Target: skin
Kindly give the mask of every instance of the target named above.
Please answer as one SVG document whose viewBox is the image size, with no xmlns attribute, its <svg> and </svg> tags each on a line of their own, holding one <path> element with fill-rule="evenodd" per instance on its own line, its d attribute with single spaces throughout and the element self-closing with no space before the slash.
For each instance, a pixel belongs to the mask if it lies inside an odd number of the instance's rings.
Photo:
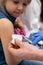
<svg viewBox="0 0 43 65">
<path fill-rule="evenodd" d="M 20 60 L 22 61 L 23 60 L 36 60 L 43 61 L 43 50 L 40 49 L 35 46 L 32 45 L 28 43 L 22 42 L 18 40 L 15 40 L 15 43 L 14 42 L 13 46 L 10 42 L 8 48 L 10 53 L 15 57 Z M 18 46 L 18 50 L 17 48 L 14 48 L 14 45 L 16 44 Z"/>
<path fill-rule="evenodd" d="M 14 16 L 12 17 L 17 17 L 24 12 L 27 5 L 30 4 L 31 0 L 7 0 L 5 3 L 6 8 L 10 15 Z"/>
<path fill-rule="evenodd" d="M 12 36 L 12 35 L 14 32 L 13 25 L 10 20 L 7 19 L 7 18 L 4 18 L 0 19 L 0 39 L 1 39 L 4 52 L 6 61 L 7 63 L 7 65 L 16 65 L 22 60 L 19 60 L 11 54 L 8 50 L 8 45 L 11 40 Z M 23 13 L 26 7 L 30 2 L 32 0 L 5 0 L 4 4 L 3 4 L 6 8 L 9 14 L 14 17 L 18 17 L 21 13 Z M 17 1 L 17 2 L 16 3 L 16 1 Z M 28 1 L 29 1 L 29 2 L 28 3 Z"/>
</svg>

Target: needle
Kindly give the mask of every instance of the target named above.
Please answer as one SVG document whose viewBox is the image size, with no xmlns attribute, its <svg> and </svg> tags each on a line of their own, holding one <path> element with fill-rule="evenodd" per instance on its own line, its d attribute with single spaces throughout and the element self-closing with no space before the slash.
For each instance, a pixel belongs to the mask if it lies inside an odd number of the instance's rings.
<svg viewBox="0 0 43 65">
<path fill-rule="evenodd" d="M 28 43 L 32 44 L 32 41 L 28 38 L 24 36 L 22 37 L 26 40 L 27 40 Z"/>
</svg>

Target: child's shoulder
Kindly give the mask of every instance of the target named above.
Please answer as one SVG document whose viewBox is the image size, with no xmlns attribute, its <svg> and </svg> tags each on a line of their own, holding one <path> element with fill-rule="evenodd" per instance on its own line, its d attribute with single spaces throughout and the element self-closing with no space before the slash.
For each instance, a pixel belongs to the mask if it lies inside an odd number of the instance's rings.
<svg viewBox="0 0 43 65">
<path fill-rule="evenodd" d="M 3 24 L 5 26 L 10 24 L 13 25 L 11 21 L 9 19 L 5 18 L 1 18 L 0 21 L 0 25 Z"/>
<path fill-rule="evenodd" d="M 4 14 L 3 10 L 0 9 L 0 20 L 2 18 L 6 18 L 5 14 Z"/>
<path fill-rule="evenodd" d="M 0 32 L 1 30 L 0 34 L 2 34 L 3 30 L 5 33 L 8 32 L 10 29 L 11 31 L 11 27 L 13 31 L 13 26 L 12 22 L 8 19 L 7 18 L 3 18 L 1 19 L 0 20 Z"/>
<path fill-rule="evenodd" d="M 10 19 L 8 18 L 6 12 L 5 13 L 4 9 L 0 9 L 0 21 L 1 25 L 2 23 L 7 24 L 11 23 Z M 7 23 L 5 23 L 5 22 L 6 22 Z"/>
</svg>

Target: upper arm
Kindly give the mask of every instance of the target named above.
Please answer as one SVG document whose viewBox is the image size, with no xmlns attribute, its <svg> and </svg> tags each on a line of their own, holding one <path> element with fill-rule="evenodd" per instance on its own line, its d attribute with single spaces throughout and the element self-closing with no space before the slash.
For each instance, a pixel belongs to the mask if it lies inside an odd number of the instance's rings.
<svg viewBox="0 0 43 65">
<path fill-rule="evenodd" d="M 0 35 L 1 37 L 4 35 L 4 37 L 7 36 L 6 34 L 8 34 L 9 36 L 14 33 L 14 30 L 13 30 L 13 24 L 8 19 L 4 18 L 3 19 L 0 19 Z M 4 34 L 5 34 L 5 35 Z"/>
<path fill-rule="evenodd" d="M 0 36 L 2 43 L 3 48 L 6 60 L 8 64 L 9 65 L 14 65 L 15 63 L 12 56 L 9 52 L 8 49 L 8 45 L 11 40 L 12 35 L 14 32 L 13 26 L 11 22 L 7 19 L 3 18 L 4 19 L 0 19 Z M 11 58 L 12 58 L 12 59 L 11 60 Z"/>
</svg>

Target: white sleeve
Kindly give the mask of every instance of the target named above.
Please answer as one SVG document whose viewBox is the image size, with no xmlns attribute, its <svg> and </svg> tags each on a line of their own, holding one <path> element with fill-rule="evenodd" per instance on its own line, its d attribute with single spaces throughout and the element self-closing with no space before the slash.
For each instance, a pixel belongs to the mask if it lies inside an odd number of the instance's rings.
<svg viewBox="0 0 43 65">
<path fill-rule="evenodd" d="M 28 7 L 27 5 L 26 12 L 26 16 L 29 21 L 33 21 L 35 18 L 39 18 L 41 10 L 41 4 L 40 0 L 32 0 L 32 1 Z"/>
<path fill-rule="evenodd" d="M 41 3 L 40 0 L 32 0 L 29 6 L 27 6 L 26 11 L 23 13 L 25 13 L 22 18 L 25 25 L 26 24 L 28 28 L 30 23 L 30 25 L 36 24 L 35 25 L 35 27 L 38 21 L 39 21 L 40 15 L 41 9 L 40 11 L 41 7 Z"/>
</svg>

